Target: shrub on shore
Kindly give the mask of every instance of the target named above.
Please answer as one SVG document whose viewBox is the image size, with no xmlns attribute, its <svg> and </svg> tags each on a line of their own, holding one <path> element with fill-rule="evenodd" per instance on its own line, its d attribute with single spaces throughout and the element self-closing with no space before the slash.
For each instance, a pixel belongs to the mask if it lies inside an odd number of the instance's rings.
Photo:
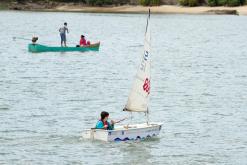
<svg viewBox="0 0 247 165">
<path fill-rule="evenodd" d="M 160 0 L 152 0 L 150 1 L 151 5 L 156 6 L 160 5 Z"/>
<path fill-rule="evenodd" d="M 179 0 L 179 4 L 183 6 L 188 6 L 188 0 Z"/>
<path fill-rule="evenodd" d="M 179 4 L 183 6 L 187 6 L 191 7 L 198 6 L 199 3 L 198 0 L 179 0 Z"/>
<path fill-rule="evenodd" d="M 115 5 L 121 5 L 128 4 L 132 1 L 130 0 L 84 0 L 0 0 L 1 6 L 0 4 L 0 8 L 6 8 L 6 5 L 3 3 L 9 4 L 13 2 L 17 2 L 19 4 L 24 4 L 28 2 L 38 3 L 42 2 L 43 3 L 68 3 L 81 3 L 93 6 Z M 247 0 L 177 0 L 181 6 L 188 6 L 192 7 L 195 6 L 208 4 L 206 5 L 210 6 L 234 6 L 247 5 Z M 157 6 L 165 3 L 161 0 L 134 0 L 141 5 L 146 6 Z"/>
<path fill-rule="evenodd" d="M 160 5 L 160 0 L 139 0 L 139 4 L 145 6 L 156 6 Z"/>
<path fill-rule="evenodd" d="M 214 7 L 212 6 L 217 6 L 217 0 L 208 0 L 207 3 L 209 6 Z"/>
<path fill-rule="evenodd" d="M 212 7 L 215 6 L 231 6 L 229 7 L 244 5 L 246 2 L 246 0 L 207 0 L 207 5 Z M 178 0 L 179 4 L 182 6 L 187 6 L 192 7 L 200 5 L 205 3 L 204 1 L 204 3 L 199 0 Z"/>
<path fill-rule="evenodd" d="M 0 10 L 3 10 L 8 9 L 8 2 L 3 0 L 4 1 L 0 2 Z"/>
<path fill-rule="evenodd" d="M 228 1 L 227 5 L 232 7 L 235 6 L 240 6 L 241 4 L 240 5 L 240 0 L 228 0 Z"/>
<path fill-rule="evenodd" d="M 113 1 L 111 0 L 87 0 L 87 3 L 93 6 L 99 6 L 108 5 L 112 5 L 113 3 Z"/>
<path fill-rule="evenodd" d="M 244 5 L 246 1 L 244 0 L 208 0 L 207 4 L 210 6 L 231 6 L 229 7 Z"/>
<path fill-rule="evenodd" d="M 189 6 L 191 7 L 198 6 L 198 0 L 189 0 Z"/>
</svg>

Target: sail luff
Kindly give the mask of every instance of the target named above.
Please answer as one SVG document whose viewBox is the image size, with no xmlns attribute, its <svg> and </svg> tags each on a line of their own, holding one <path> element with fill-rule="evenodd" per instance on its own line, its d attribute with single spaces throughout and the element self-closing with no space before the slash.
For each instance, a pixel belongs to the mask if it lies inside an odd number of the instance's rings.
<svg viewBox="0 0 247 165">
<path fill-rule="evenodd" d="M 141 63 L 139 67 L 131 90 L 128 99 L 127 103 L 124 109 L 124 110 L 128 111 L 137 112 L 146 112 L 148 111 L 148 107 L 150 88 L 150 61 L 150 37 L 151 39 L 150 33 L 149 22 L 150 16 L 150 12 L 149 10 L 149 15 L 147 19 L 146 29 L 144 43 L 144 52 L 142 56 L 141 57 Z"/>
</svg>

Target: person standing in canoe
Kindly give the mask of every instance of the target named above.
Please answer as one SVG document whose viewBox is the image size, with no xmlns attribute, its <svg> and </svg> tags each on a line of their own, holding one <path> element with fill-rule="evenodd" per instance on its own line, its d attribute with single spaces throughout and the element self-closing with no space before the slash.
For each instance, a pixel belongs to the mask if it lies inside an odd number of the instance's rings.
<svg viewBox="0 0 247 165">
<path fill-rule="evenodd" d="M 109 116 L 109 113 L 104 111 L 102 111 L 101 114 L 101 118 L 97 123 L 95 128 L 97 129 L 101 129 L 112 130 L 114 129 L 114 125 L 115 123 L 112 119 L 111 122 L 109 122 L 107 121 Z"/>
<path fill-rule="evenodd" d="M 67 47 L 66 42 L 66 32 L 69 33 L 69 31 L 67 27 L 67 23 L 65 21 L 63 28 L 62 26 L 59 30 L 61 39 L 61 47 L 63 47 L 63 42 L 64 44 L 64 46 Z"/>
</svg>

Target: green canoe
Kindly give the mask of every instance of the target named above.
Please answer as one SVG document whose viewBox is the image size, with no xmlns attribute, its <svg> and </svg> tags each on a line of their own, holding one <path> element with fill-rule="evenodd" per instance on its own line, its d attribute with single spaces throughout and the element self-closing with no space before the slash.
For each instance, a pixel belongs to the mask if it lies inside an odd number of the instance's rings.
<svg viewBox="0 0 247 165">
<path fill-rule="evenodd" d="M 78 51 L 82 52 L 87 51 L 98 51 L 99 49 L 100 43 L 96 43 L 94 44 L 89 45 L 91 46 L 79 47 L 51 47 L 43 45 L 37 44 L 29 44 L 28 47 L 28 51 L 31 52 L 36 52 L 34 53 L 39 52 L 63 52 Z"/>
</svg>

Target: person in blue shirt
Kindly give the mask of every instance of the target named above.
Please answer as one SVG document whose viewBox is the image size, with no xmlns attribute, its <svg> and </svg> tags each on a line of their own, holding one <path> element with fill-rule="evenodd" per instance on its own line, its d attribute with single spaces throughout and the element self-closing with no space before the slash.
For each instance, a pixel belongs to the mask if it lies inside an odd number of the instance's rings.
<svg viewBox="0 0 247 165">
<path fill-rule="evenodd" d="M 107 121 L 109 116 L 109 113 L 105 111 L 102 111 L 101 114 L 101 118 L 97 123 L 95 128 L 97 129 L 101 129 L 112 130 L 114 129 L 114 125 L 115 123 L 112 119 L 111 122 L 109 122 Z"/>
</svg>

